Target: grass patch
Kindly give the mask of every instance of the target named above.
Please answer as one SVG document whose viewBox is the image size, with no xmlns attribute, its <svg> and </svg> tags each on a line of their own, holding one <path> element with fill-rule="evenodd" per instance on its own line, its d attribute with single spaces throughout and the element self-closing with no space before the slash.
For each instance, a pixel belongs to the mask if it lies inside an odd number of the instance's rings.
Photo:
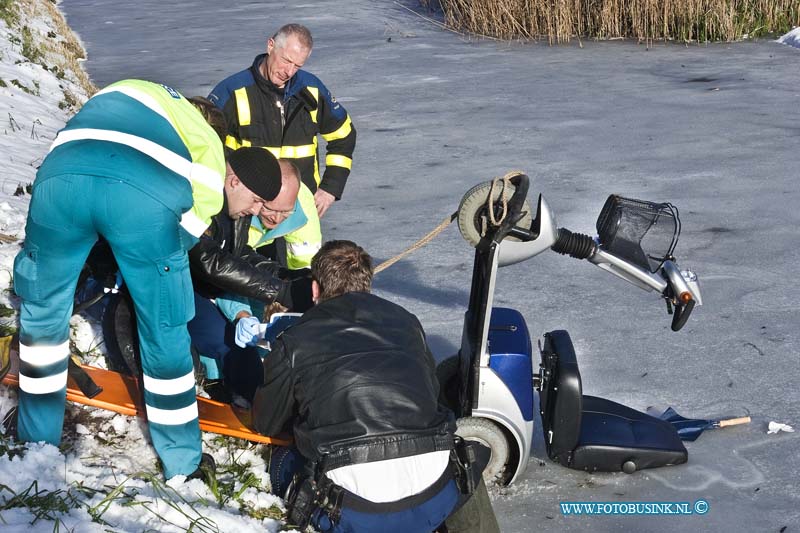
<svg viewBox="0 0 800 533">
<path fill-rule="evenodd" d="M 11 84 L 17 87 L 26 93 L 36 96 L 40 95 L 39 89 L 39 85 L 38 81 L 34 81 L 34 88 L 30 88 L 25 85 L 17 79 L 11 80 Z"/>
<path fill-rule="evenodd" d="M 658 2 L 647 0 L 420 0 L 420 4 L 428 8 L 441 7 L 446 25 L 456 30 L 503 39 L 534 39 L 545 38 L 551 43 L 567 42 L 574 38 L 615 39 L 620 38 L 634 38 L 640 41 L 669 40 L 688 42 L 733 41 L 748 37 L 754 37 L 786 32 L 800 23 L 800 4 L 795 0 L 663 0 Z"/>
<path fill-rule="evenodd" d="M 21 31 L 22 41 L 22 49 L 21 54 L 33 63 L 41 63 L 43 59 L 43 54 L 39 48 L 35 44 L 30 28 L 24 25 Z"/>
<path fill-rule="evenodd" d="M 242 512 L 259 521 L 266 519 L 270 519 L 278 521 L 285 520 L 284 512 L 277 504 L 265 509 L 257 508 L 253 508 L 248 504 L 242 504 Z"/>
<path fill-rule="evenodd" d="M 19 19 L 18 13 L 15 7 L 15 0 L 0 0 L 0 19 L 6 22 L 6 23 L 10 28 L 16 25 Z"/>
<path fill-rule="evenodd" d="M 81 105 L 78 99 L 72 92 L 65 88 L 64 93 L 64 98 L 59 102 L 58 107 L 63 110 L 72 109 L 76 109 Z"/>
<path fill-rule="evenodd" d="M 9 26 L 13 31 L 10 41 L 21 46 L 21 54 L 28 60 L 54 73 L 58 79 L 77 85 L 72 87 L 72 96 L 64 99 L 62 109 L 76 110 L 80 105 L 75 103 L 75 93 L 85 93 L 87 97 L 95 93 L 97 89 L 79 63 L 86 58 L 85 51 L 76 36 L 69 27 L 54 2 L 45 0 L 0 0 L 0 7 L 5 2 L 13 6 L 11 9 L 17 16 Z M 42 32 L 23 24 L 28 20 L 43 19 L 50 30 Z M 62 84 L 62 89 L 68 89 L 67 84 Z"/>
<path fill-rule="evenodd" d="M 38 489 L 38 481 L 34 480 L 29 487 L 18 494 L 6 485 L 0 484 L 0 495 L 6 492 L 10 494 L 10 498 L 3 496 L 4 501 L 0 506 L 0 511 L 21 507 L 26 508 L 34 515 L 34 519 L 30 524 L 34 524 L 39 520 L 43 519 L 60 522 L 59 515 L 67 513 L 71 510 L 82 506 L 80 498 L 71 489 L 64 491 L 59 489 L 54 491 L 42 490 Z"/>
<path fill-rule="evenodd" d="M 10 336 L 16 334 L 18 330 L 16 323 L 17 310 L 5 305 L 0 305 L 0 337 Z M 0 455 L 2 455 L 2 448 L 0 448 Z M 9 285 L 13 287 L 13 282 Z"/>
<path fill-rule="evenodd" d="M 56 54 L 63 57 L 59 66 L 62 72 L 71 74 L 78 85 L 88 97 L 96 93 L 97 89 L 81 66 L 81 61 L 86 60 L 86 54 L 80 42 L 69 26 L 54 2 L 40 2 L 51 20 L 53 32 L 58 37 L 55 39 L 51 38 L 47 46 Z M 72 107 L 77 110 L 77 105 Z"/>
</svg>

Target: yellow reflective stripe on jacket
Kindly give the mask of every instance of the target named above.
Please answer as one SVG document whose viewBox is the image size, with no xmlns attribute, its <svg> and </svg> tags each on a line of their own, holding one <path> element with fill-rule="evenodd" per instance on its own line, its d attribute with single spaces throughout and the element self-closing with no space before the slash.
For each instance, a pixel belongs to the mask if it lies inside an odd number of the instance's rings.
<svg viewBox="0 0 800 533">
<path fill-rule="evenodd" d="M 280 158 L 297 159 L 307 157 L 312 157 L 316 155 L 316 144 L 308 144 L 310 145 L 288 146 L 281 146 L 280 151 Z"/>
<path fill-rule="evenodd" d="M 351 133 L 352 129 L 351 120 L 348 114 L 345 121 L 338 129 L 331 133 L 321 135 L 328 142 L 340 139 L 347 137 Z"/>
<path fill-rule="evenodd" d="M 230 135 L 227 135 L 225 141 L 225 146 L 233 150 L 235 150 L 242 146 L 241 145 L 237 140 L 236 138 Z"/>
<path fill-rule="evenodd" d="M 268 151 L 276 158 L 280 158 L 280 147 L 273 147 L 263 146 L 260 148 L 262 148 Z"/>
<path fill-rule="evenodd" d="M 319 104 L 319 89 L 315 87 L 308 86 L 307 88 L 317 104 L 316 108 L 312 111 L 309 112 L 311 119 L 313 123 L 317 123 L 317 116 Z"/>
<path fill-rule="evenodd" d="M 227 134 L 225 142 L 225 146 L 233 150 L 236 150 L 242 147 L 249 147 L 252 145 L 250 140 L 242 140 L 240 143 L 237 138 Z"/>
<path fill-rule="evenodd" d="M 316 154 L 316 144 L 308 144 L 310 145 L 288 146 L 275 147 L 273 146 L 262 146 L 277 158 L 292 159 L 299 159 L 307 157 L 314 157 Z"/>
<path fill-rule="evenodd" d="M 238 119 L 239 126 L 248 126 L 251 122 L 251 114 L 249 100 L 247 95 L 246 88 L 242 87 L 234 91 L 234 96 L 235 96 Z"/>
<path fill-rule="evenodd" d="M 328 154 L 326 157 L 326 166 L 336 166 L 351 169 L 352 163 L 352 159 L 345 156 L 333 154 Z"/>
</svg>

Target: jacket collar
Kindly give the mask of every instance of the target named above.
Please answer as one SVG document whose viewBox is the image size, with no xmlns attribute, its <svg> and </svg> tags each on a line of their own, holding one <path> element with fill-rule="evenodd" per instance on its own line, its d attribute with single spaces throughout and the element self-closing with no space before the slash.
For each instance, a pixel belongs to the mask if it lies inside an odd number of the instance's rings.
<svg viewBox="0 0 800 533">
<path fill-rule="evenodd" d="M 264 228 L 257 215 L 252 217 L 251 225 L 262 233 L 262 236 L 254 247 L 257 248 L 267 241 L 279 238 L 299 229 L 307 223 L 308 219 L 301 206 L 298 198 L 295 203 L 295 212 L 274 228 L 270 229 Z"/>
<path fill-rule="evenodd" d="M 298 73 L 303 72 L 300 70 L 291 78 L 287 82 L 283 88 L 279 88 L 267 78 L 261 74 L 260 66 L 266 59 L 267 53 L 256 56 L 251 67 L 251 71 L 256 83 L 261 90 L 271 93 L 283 96 L 284 101 L 294 96 L 299 89 L 299 84 L 297 83 Z"/>
</svg>

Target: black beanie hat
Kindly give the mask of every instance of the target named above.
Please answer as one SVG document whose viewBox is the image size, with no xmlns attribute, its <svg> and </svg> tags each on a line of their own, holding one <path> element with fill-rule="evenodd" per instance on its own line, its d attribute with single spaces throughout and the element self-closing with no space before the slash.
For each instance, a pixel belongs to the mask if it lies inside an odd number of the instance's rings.
<svg viewBox="0 0 800 533">
<path fill-rule="evenodd" d="M 228 157 L 228 162 L 236 175 L 243 184 L 254 193 L 266 201 L 271 201 L 279 194 L 281 187 L 281 171 L 277 160 L 267 149 L 254 147 L 243 147 L 231 152 Z"/>
</svg>

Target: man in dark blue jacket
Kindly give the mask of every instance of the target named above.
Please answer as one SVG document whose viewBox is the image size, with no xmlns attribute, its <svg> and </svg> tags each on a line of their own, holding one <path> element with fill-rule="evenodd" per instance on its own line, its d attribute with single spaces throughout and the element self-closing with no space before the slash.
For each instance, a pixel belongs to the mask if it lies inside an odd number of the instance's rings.
<svg viewBox="0 0 800 533">
<path fill-rule="evenodd" d="M 300 170 L 303 183 L 313 192 L 318 213 L 321 217 L 336 199 L 341 198 L 351 167 L 356 140 L 356 131 L 347 112 L 317 77 L 301 69 L 311 53 L 313 41 L 310 31 L 300 24 L 287 24 L 278 30 L 267 42 L 266 54 L 258 55 L 250 67 L 225 79 L 214 88 L 208 97 L 224 112 L 228 125 L 228 135 L 225 143 L 228 148 L 235 149 L 245 146 L 263 147 L 273 153 L 276 158 L 291 159 Z M 326 141 L 325 170 L 321 175 L 318 154 L 318 134 Z"/>
</svg>

